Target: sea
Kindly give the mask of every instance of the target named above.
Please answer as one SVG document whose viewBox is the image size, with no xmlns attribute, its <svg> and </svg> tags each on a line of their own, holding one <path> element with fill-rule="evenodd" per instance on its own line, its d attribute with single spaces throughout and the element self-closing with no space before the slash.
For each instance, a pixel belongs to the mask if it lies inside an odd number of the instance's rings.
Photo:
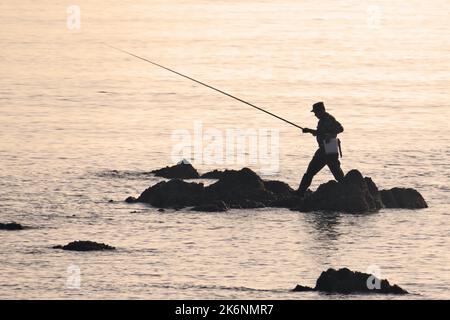
<svg viewBox="0 0 450 320">
<path fill-rule="evenodd" d="M 219 0 L 55 1 L 14 0 L 0 2 L 0 222 L 18 222 L 30 228 L 20 231 L 0 231 L 0 299 L 450 299 L 450 160 L 450 39 L 449 0 L 319 0 Z M 382 188 L 407 187 L 418 189 L 430 206 L 421 210 L 382 209 L 378 212 L 357 215 L 337 212 L 301 212 L 272 208 L 233 210 L 223 213 L 207 213 L 169 209 L 162 212 L 148 205 L 124 203 L 126 197 L 134 196 L 163 179 L 148 173 L 186 158 L 201 173 L 214 169 L 250 168 L 266 179 L 284 181 L 296 189 L 317 147 L 315 139 L 298 128 L 215 91 L 111 47 L 127 51 L 225 91 L 303 127 L 314 128 L 318 121 L 310 111 L 312 103 L 323 100 L 328 110 L 344 127 L 341 164 L 345 173 L 356 168 Z M 374 274 L 409 291 L 410 295 L 341 295 L 290 291 L 298 284 L 313 286 L 323 270 L 343 267 Z M 116 246 L 116 252 L 74 252 L 51 249 L 76 240 L 90 240 Z M 311 189 L 334 178 L 326 167 L 315 177 Z M 229 132 L 244 132 L 245 146 L 239 149 Z"/>
</svg>

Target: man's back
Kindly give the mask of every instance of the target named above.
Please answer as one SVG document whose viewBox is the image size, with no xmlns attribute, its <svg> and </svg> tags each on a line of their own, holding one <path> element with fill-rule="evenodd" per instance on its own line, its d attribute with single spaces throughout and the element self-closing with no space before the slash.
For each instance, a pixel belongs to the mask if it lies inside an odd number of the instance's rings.
<svg viewBox="0 0 450 320">
<path fill-rule="evenodd" d="M 342 133 L 344 130 L 343 126 L 330 114 L 326 112 L 325 112 L 320 119 L 318 123 L 317 130 L 317 134 L 316 138 L 318 143 L 319 143 L 319 146 L 322 146 L 324 140 L 328 138 L 336 138 L 337 134 Z"/>
</svg>

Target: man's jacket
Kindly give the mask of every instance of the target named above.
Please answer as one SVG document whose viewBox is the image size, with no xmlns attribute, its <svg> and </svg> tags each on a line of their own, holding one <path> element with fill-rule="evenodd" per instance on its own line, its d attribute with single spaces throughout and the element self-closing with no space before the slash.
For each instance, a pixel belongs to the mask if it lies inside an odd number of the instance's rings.
<svg viewBox="0 0 450 320">
<path fill-rule="evenodd" d="M 328 138 L 336 138 L 338 134 L 343 132 L 344 130 L 343 126 L 331 115 L 329 113 L 325 113 L 320 119 L 318 123 L 317 130 L 316 138 L 320 148 L 324 147 L 323 146 L 323 141 Z"/>
</svg>

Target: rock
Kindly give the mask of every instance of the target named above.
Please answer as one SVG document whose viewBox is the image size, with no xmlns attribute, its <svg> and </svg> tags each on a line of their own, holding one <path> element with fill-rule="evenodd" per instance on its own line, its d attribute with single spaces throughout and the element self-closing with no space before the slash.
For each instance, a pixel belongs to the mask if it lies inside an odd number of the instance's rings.
<svg viewBox="0 0 450 320">
<path fill-rule="evenodd" d="M 15 222 L 10 222 L 12 223 L 0 223 L 0 230 L 4 230 L 11 231 L 22 230 L 26 228 L 22 225 Z"/>
<path fill-rule="evenodd" d="M 217 182 L 205 188 L 206 198 L 213 200 L 221 200 L 234 205 L 237 204 L 243 204 L 245 201 L 250 200 L 257 201 L 262 203 L 271 199 L 271 194 L 265 187 L 263 180 L 254 172 L 248 168 L 244 168 L 238 171 L 232 170 L 227 171 Z"/>
<path fill-rule="evenodd" d="M 229 210 L 229 208 L 227 204 L 225 202 L 221 201 L 215 201 L 215 202 L 208 204 L 197 206 L 192 208 L 191 210 L 193 211 L 212 212 L 224 212 Z"/>
<path fill-rule="evenodd" d="M 125 201 L 127 203 L 133 203 L 137 202 L 137 199 L 134 197 L 130 196 L 126 198 Z"/>
<path fill-rule="evenodd" d="M 281 181 L 271 180 L 264 180 L 266 181 L 263 181 L 265 189 L 267 190 L 278 196 L 285 197 L 290 197 L 295 194 L 294 193 L 295 191 L 286 183 Z"/>
<path fill-rule="evenodd" d="M 162 208 L 180 208 L 188 206 L 196 206 L 204 203 L 204 195 L 205 189 L 203 183 L 190 183 L 176 179 L 174 180 L 160 182 L 155 185 L 148 188 L 140 195 L 137 201 L 151 204 L 152 206 Z"/>
<path fill-rule="evenodd" d="M 304 292 L 315 291 L 315 289 L 307 286 L 298 285 L 291 291 L 298 292 Z"/>
<path fill-rule="evenodd" d="M 330 181 L 319 186 L 315 192 L 308 191 L 304 197 L 300 198 L 297 193 L 286 183 L 272 180 L 264 181 L 254 172 L 248 168 L 238 170 L 212 171 L 201 176 L 219 178 L 216 182 L 206 187 L 200 183 L 190 183 L 177 179 L 162 182 L 150 187 L 141 194 L 138 199 L 129 196 L 126 202 L 144 202 L 160 208 L 171 208 L 180 209 L 186 207 L 196 207 L 192 210 L 201 211 L 226 211 L 225 208 L 242 208 L 281 207 L 304 212 L 319 211 L 334 211 L 350 213 L 356 213 L 373 212 L 385 207 L 392 208 L 422 208 L 428 205 L 417 190 L 396 188 L 380 192 L 371 178 L 365 177 L 357 170 L 350 170 L 341 182 Z M 226 206 L 217 205 L 221 200 Z M 191 166 L 182 163 L 177 166 Z"/>
<path fill-rule="evenodd" d="M 374 283 L 375 276 L 365 273 L 351 271 L 347 268 L 344 268 L 337 270 L 331 268 L 324 272 L 323 272 L 317 280 L 315 290 L 324 292 L 350 294 L 351 293 L 373 293 L 396 294 L 405 294 L 408 292 L 396 285 L 390 285 L 389 280 L 380 280 L 380 288 L 375 288 L 373 289 L 369 288 L 368 283 L 373 285 Z"/>
<path fill-rule="evenodd" d="M 316 285 L 314 289 L 298 285 L 292 291 L 310 291 L 312 290 L 321 292 L 342 294 L 363 293 L 399 294 L 407 294 L 408 292 L 397 285 L 391 285 L 388 280 L 380 280 L 372 275 L 364 273 L 351 271 L 347 268 L 344 268 L 337 270 L 331 268 L 324 272 L 323 272 L 317 280 Z M 379 287 L 377 288 L 376 281 L 379 281 Z"/>
<path fill-rule="evenodd" d="M 180 162 L 176 165 L 172 166 L 168 166 L 164 168 L 156 170 L 151 171 L 155 176 L 162 177 L 170 179 L 196 179 L 200 177 L 196 169 L 189 163 Z"/>
<path fill-rule="evenodd" d="M 217 180 L 221 178 L 225 175 L 226 175 L 229 170 L 224 171 L 220 171 L 216 169 L 216 170 L 205 173 L 200 176 L 200 178 L 205 179 L 217 179 Z"/>
<path fill-rule="evenodd" d="M 165 212 L 165 209 L 161 208 L 160 209 L 159 207 L 158 212 Z"/>
<path fill-rule="evenodd" d="M 242 199 L 242 200 L 234 202 L 230 205 L 230 208 L 235 209 L 249 209 L 264 208 L 267 206 L 262 202 L 246 199 Z"/>
<path fill-rule="evenodd" d="M 413 189 L 409 188 L 395 188 L 388 190 L 381 190 L 381 198 L 386 208 L 397 208 L 414 209 L 427 208 L 428 206 L 426 202 L 422 196 L 419 192 Z"/>
<path fill-rule="evenodd" d="M 111 250 L 115 250 L 116 248 L 103 243 L 98 243 L 90 241 L 74 241 L 64 246 L 58 245 L 53 247 L 53 249 L 59 249 L 73 251 L 96 251 Z"/>
<path fill-rule="evenodd" d="M 352 170 L 345 176 L 343 181 L 339 183 L 335 181 L 330 181 L 319 186 L 317 190 L 307 197 L 305 197 L 303 205 L 298 209 L 305 212 L 323 210 L 338 211 L 352 213 L 357 213 L 377 211 L 383 207 L 380 194 L 377 187 L 370 178 L 364 178 L 358 170 Z"/>
</svg>

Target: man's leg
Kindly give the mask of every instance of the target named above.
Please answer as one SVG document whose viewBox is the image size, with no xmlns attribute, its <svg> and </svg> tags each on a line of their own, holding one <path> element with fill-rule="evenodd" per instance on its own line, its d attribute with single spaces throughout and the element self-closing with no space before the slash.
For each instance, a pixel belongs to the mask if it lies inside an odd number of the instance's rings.
<svg viewBox="0 0 450 320">
<path fill-rule="evenodd" d="M 331 155 L 327 155 L 327 164 L 335 179 L 339 182 L 341 182 L 344 178 L 344 174 L 341 168 L 338 154 L 334 155 L 335 154 Z"/>
<path fill-rule="evenodd" d="M 319 148 L 314 155 L 308 167 L 306 172 L 303 177 L 299 187 L 298 192 L 300 195 L 304 195 L 307 190 L 311 184 L 314 176 L 326 165 L 326 159 L 324 151 L 320 150 Z"/>
</svg>

